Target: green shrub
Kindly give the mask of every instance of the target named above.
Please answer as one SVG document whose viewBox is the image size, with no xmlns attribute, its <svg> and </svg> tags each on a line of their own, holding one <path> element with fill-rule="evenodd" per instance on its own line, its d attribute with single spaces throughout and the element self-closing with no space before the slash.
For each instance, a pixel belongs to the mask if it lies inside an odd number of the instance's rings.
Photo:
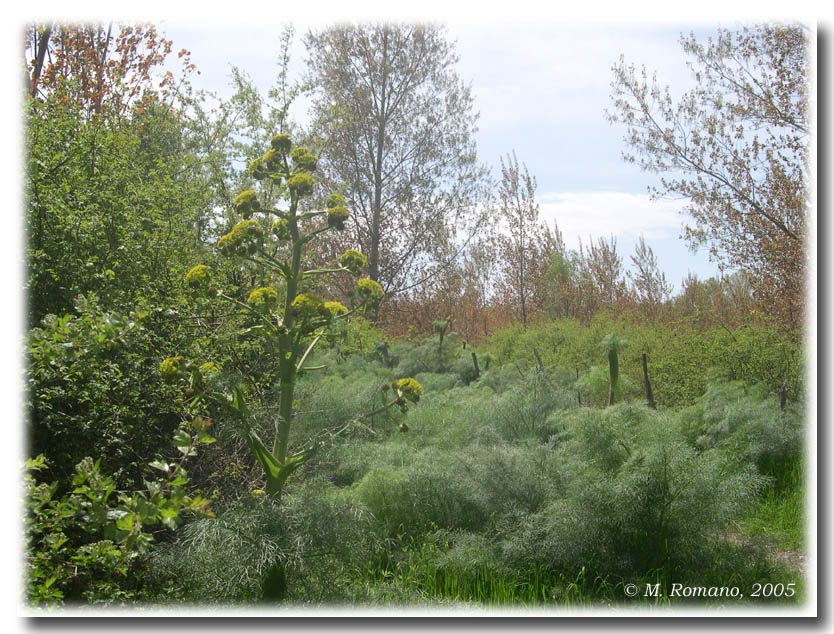
<svg viewBox="0 0 834 634">
<path fill-rule="evenodd" d="M 177 583 L 179 600 L 202 604 L 236 604 L 261 602 L 274 588 L 276 570 L 281 572 L 281 594 L 285 601 L 315 604 L 343 597 L 343 589 L 379 545 L 371 527 L 371 517 L 363 506 L 345 498 L 329 495 L 326 489 L 315 486 L 288 491 L 280 501 L 265 495 L 248 495 L 214 519 L 193 522 L 184 528 L 180 540 L 157 554 L 154 561 L 154 576 L 157 587 L 164 588 L 172 579 Z"/>
<path fill-rule="evenodd" d="M 182 463 L 195 453 L 199 443 L 211 443 L 214 439 L 207 435 L 202 422 L 196 421 L 192 429 L 180 428 L 174 436 L 174 444 L 180 454 L 180 462 L 170 462 L 160 457 L 149 465 L 158 472 L 146 478 L 144 491 L 118 491 L 114 479 L 101 471 L 99 461 L 86 457 L 77 465 L 70 494 L 58 494 L 58 482 L 38 483 L 31 472 L 47 469 L 48 463 L 42 455 L 27 461 L 24 480 L 26 509 L 25 561 L 27 598 L 34 605 L 52 605 L 83 600 L 89 603 L 122 603 L 136 599 L 145 581 L 144 568 L 160 528 L 174 530 L 182 521 L 182 513 L 192 512 L 210 516 L 209 500 L 197 494 L 188 495 L 185 486 L 190 481 Z"/>
<path fill-rule="evenodd" d="M 183 395 L 177 388 L 167 384 L 158 371 L 158 351 L 171 348 L 172 343 L 159 334 L 164 316 L 161 310 L 123 314 L 102 310 L 92 298 L 79 298 L 76 303 L 78 315 L 47 316 L 41 325 L 29 332 L 26 395 L 29 424 L 30 455 L 43 454 L 48 458 L 51 476 L 62 483 L 70 482 L 76 464 L 89 454 L 99 457 L 103 469 L 123 487 L 140 483 L 143 466 L 159 451 L 169 446 L 170 436 L 181 419 L 182 406 L 173 403 Z"/>
<path fill-rule="evenodd" d="M 799 402 L 803 396 L 804 358 L 803 347 L 772 329 L 756 326 L 743 326 L 733 331 L 717 326 L 703 332 L 658 324 L 650 326 L 631 323 L 624 317 L 617 319 L 598 313 L 587 327 L 572 319 L 561 319 L 530 327 L 525 331 L 516 325 L 497 331 L 484 344 L 484 349 L 494 355 L 498 363 L 530 363 L 534 345 L 539 352 L 546 368 L 562 367 L 581 372 L 600 364 L 598 342 L 614 329 L 631 343 L 619 356 L 620 379 L 629 378 L 634 386 L 643 386 L 642 353 L 648 355 L 648 369 L 656 400 L 659 406 L 675 407 L 693 404 L 704 392 L 710 380 L 707 370 L 713 367 L 714 375 L 727 380 L 739 380 L 749 383 L 762 382 L 774 393 L 785 380 L 788 401 Z"/>
<path fill-rule="evenodd" d="M 608 403 L 610 386 L 610 374 L 607 366 L 591 366 L 589 371 L 581 375 L 575 384 L 576 388 L 580 395 L 582 404 L 588 406 L 603 407 Z M 640 398 L 640 387 L 628 375 L 620 375 L 614 390 L 614 401 L 619 402 L 626 399 Z"/>
<path fill-rule="evenodd" d="M 688 439 L 699 448 L 719 448 L 740 459 L 751 462 L 762 470 L 767 464 L 782 463 L 795 456 L 802 450 L 803 432 L 803 414 L 796 405 L 791 404 L 782 412 L 777 395 L 769 393 L 766 387 L 761 383 L 750 386 L 737 381 L 712 383 L 699 403 L 683 411 L 680 416 L 686 429 Z"/>
<path fill-rule="evenodd" d="M 666 571 L 709 568 L 708 544 L 728 522 L 739 517 L 767 481 L 751 465 L 741 466 L 721 451 L 698 452 L 686 444 L 666 418 L 645 408 L 638 409 L 615 406 L 602 413 L 590 409 L 567 421 L 571 432 L 557 450 L 571 476 L 563 496 L 549 501 L 542 510 L 520 519 L 509 536 L 505 552 L 516 565 L 535 563 L 553 571 L 576 572 L 583 566 L 595 575 L 640 576 L 659 568 Z"/>
<path fill-rule="evenodd" d="M 460 528 L 471 530 L 480 528 L 486 520 L 484 513 L 466 479 L 454 476 L 460 467 L 451 456 L 433 454 L 417 460 L 399 470 L 387 469 L 376 469 L 364 476 L 356 486 L 356 494 L 359 500 L 371 510 L 384 535 L 391 537 L 411 536 L 416 538 L 433 528 L 455 529 Z"/>
</svg>

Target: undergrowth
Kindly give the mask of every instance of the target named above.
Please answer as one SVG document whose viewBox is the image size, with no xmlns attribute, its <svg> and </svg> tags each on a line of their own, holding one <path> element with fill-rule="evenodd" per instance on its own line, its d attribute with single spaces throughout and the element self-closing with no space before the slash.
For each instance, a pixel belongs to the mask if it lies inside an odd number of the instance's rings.
<svg viewBox="0 0 834 634">
<path fill-rule="evenodd" d="M 318 360 L 329 365 L 325 374 L 310 374 L 300 380 L 297 425 L 300 440 L 315 438 L 321 447 L 279 505 L 249 493 L 215 520 L 195 521 L 155 562 L 158 587 L 177 581 L 165 599 L 213 603 L 244 603 L 254 600 L 269 568 L 278 560 L 286 571 L 286 603 L 300 605 L 353 604 L 525 606 L 676 605 L 681 601 L 668 595 L 673 584 L 752 587 L 753 583 L 802 583 L 801 575 L 773 558 L 769 547 L 802 548 L 801 464 L 802 414 L 796 405 L 780 409 L 778 397 L 765 386 L 716 379 L 694 403 L 682 410 L 652 409 L 633 399 L 604 409 L 588 406 L 587 380 L 570 368 L 538 370 L 521 363 L 495 364 L 476 378 L 462 371 L 463 348 L 448 336 L 440 347 L 437 340 L 391 345 L 388 363 L 322 353 Z M 423 398 L 409 410 L 407 432 L 383 417 L 366 417 L 379 386 L 409 373 L 425 384 Z M 627 584 L 659 584 L 665 595 L 629 598 L 623 590 Z M 794 597 L 762 600 L 795 603 L 803 594 Z"/>
</svg>

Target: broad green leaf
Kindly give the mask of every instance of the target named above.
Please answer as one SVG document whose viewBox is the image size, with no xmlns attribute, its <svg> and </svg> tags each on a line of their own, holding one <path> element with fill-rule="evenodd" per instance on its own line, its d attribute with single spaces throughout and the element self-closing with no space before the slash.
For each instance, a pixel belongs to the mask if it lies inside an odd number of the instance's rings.
<svg viewBox="0 0 834 634">
<path fill-rule="evenodd" d="M 119 518 L 116 523 L 117 527 L 125 531 L 132 532 L 134 528 L 134 524 L 136 519 L 136 515 L 132 513 L 126 513 L 123 517 Z"/>
</svg>

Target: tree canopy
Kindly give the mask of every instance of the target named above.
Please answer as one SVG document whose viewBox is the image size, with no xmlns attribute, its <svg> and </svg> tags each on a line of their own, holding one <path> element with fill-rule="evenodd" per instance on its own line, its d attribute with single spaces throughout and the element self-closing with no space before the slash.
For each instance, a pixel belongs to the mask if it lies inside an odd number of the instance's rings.
<svg viewBox="0 0 834 634">
<path fill-rule="evenodd" d="M 680 40 L 698 86 L 677 99 L 653 77 L 649 80 L 645 67 L 639 72 L 623 58 L 613 67 L 613 105 L 609 120 L 626 125 L 626 141 L 631 148 L 623 157 L 649 171 L 665 174 L 661 187 L 653 189 L 656 195 L 676 194 L 689 199 L 688 211 L 693 221 L 684 232 L 691 245 L 709 244 L 713 258 L 730 268 L 750 270 L 754 290 L 761 308 L 789 327 L 800 326 L 803 311 L 808 180 L 808 128 L 807 31 L 799 25 L 760 25 L 736 31 L 719 30 L 717 38 L 701 44 L 693 34 Z"/>
<path fill-rule="evenodd" d="M 369 276 L 383 285 L 387 295 L 410 289 L 424 281 L 446 263 L 440 255 L 443 248 L 460 235 L 468 235 L 479 222 L 478 213 L 486 172 L 477 162 L 474 137 L 476 126 L 472 92 L 455 73 L 456 55 L 442 28 L 435 25 L 340 25 L 307 35 L 308 80 L 314 88 L 312 109 L 314 146 L 320 146 L 321 168 L 326 180 L 344 185 L 344 196 L 354 213 L 349 224 L 349 239 L 359 243 L 368 258 Z"/>
</svg>

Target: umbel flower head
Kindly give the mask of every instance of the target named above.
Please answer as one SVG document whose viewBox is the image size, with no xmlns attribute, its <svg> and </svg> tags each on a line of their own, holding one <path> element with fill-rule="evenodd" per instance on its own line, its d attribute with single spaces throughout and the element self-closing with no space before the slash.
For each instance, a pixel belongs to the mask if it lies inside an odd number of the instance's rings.
<svg viewBox="0 0 834 634">
<path fill-rule="evenodd" d="M 256 220 L 250 219 L 242 221 L 233 227 L 232 231 L 221 237 L 217 244 L 217 246 L 221 253 L 225 255 L 232 255 L 245 256 L 256 252 L 263 236 L 263 230 L 260 225 Z"/>
<path fill-rule="evenodd" d="M 280 240 L 284 241 L 289 240 L 291 236 L 289 228 L 289 224 L 287 220 L 282 218 L 279 218 L 273 222 L 271 229 L 274 235 Z"/>
<path fill-rule="evenodd" d="M 345 207 L 346 203 L 344 199 L 340 194 L 336 193 L 332 193 L 328 198 L 327 204 L 327 208 L 330 209 L 336 207 Z"/>
<path fill-rule="evenodd" d="M 279 168 L 281 164 L 282 155 L 274 149 L 269 149 L 262 158 L 263 163 L 268 170 L 274 170 Z"/>
<path fill-rule="evenodd" d="M 364 278 L 357 281 L 357 292 L 365 307 L 373 310 L 377 307 L 384 296 L 384 292 L 381 286 L 375 281 L 368 278 Z"/>
<path fill-rule="evenodd" d="M 284 155 L 289 152 L 292 146 L 291 137 L 287 134 L 277 134 L 272 137 L 270 142 L 272 149 Z"/>
<path fill-rule="evenodd" d="M 303 321 L 309 321 L 317 318 L 328 319 L 332 316 L 330 312 L 326 307 L 321 297 L 313 293 L 301 293 L 291 303 L 291 308 L 295 316 Z"/>
<path fill-rule="evenodd" d="M 286 184 L 291 193 L 298 197 L 298 198 L 310 195 L 312 192 L 315 184 L 315 180 L 309 173 L 303 172 L 299 172 L 288 179 Z"/>
<path fill-rule="evenodd" d="M 341 206 L 327 208 L 327 222 L 329 227 L 335 228 L 338 230 L 343 230 L 347 219 L 349 218 L 349 212 L 345 207 Z"/>
<path fill-rule="evenodd" d="M 256 308 L 263 308 L 268 309 L 276 307 L 278 303 L 278 293 L 273 287 L 263 287 L 252 290 L 246 302 Z"/>
<path fill-rule="evenodd" d="M 367 261 L 364 255 L 358 251 L 353 249 L 349 249 L 340 257 L 339 262 L 341 266 L 347 269 L 355 276 L 359 275 L 364 267 L 367 265 Z"/>
<path fill-rule="evenodd" d="M 163 360 L 160 365 L 160 373 L 163 379 L 167 382 L 173 382 L 183 374 L 185 363 L 182 356 L 174 356 Z"/>
<path fill-rule="evenodd" d="M 295 169 L 310 172 L 315 171 L 317 164 L 317 157 L 309 153 L 307 149 L 303 147 L 296 147 L 290 153 Z"/>
<path fill-rule="evenodd" d="M 329 302 L 325 302 L 324 305 L 325 309 L 329 312 L 332 317 L 336 317 L 347 313 L 348 309 L 344 305 L 339 302 L 335 301 L 331 301 Z"/>
<path fill-rule="evenodd" d="M 210 361 L 202 364 L 199 368 L 200 373 L 205 376 L 213 375 L 219 371 L 219 366 L 215 363 Z"/>
<path fill-rule="evenodd" d="M 185 281 L 188 286 L 192 288 L 198 288 L 205 287 L 210 279 L 210 268 L 206 265 L 200 264 L 191 268 L 185 275 Z"/>
<path fill-rule="evenodd" d="M 419 399 L 422 394 L 422 386 L 414 378 L 404 378 L 396 381 L 393 384 L 394 389 L 401 393 L 403 397 L 415 403 L 419 401 Z"/>
<path fill-rule="evenodd" d="M 237 195 L 234 200 L 234 206 L 237 212 L 241 214 L 246 219 L 250 218 L 253 213 L 259 211 L 261 207 L 254 191 L 250 189 L 242 192 Z"/>
<path fill-rule="evenodd" d="M 263 180 L 267 175 L 267 166 L 262 158 L 256 158 L 250 163 L 249 168 L 249 172 L 251 176 L 257 180 Z"/>
</svg>

